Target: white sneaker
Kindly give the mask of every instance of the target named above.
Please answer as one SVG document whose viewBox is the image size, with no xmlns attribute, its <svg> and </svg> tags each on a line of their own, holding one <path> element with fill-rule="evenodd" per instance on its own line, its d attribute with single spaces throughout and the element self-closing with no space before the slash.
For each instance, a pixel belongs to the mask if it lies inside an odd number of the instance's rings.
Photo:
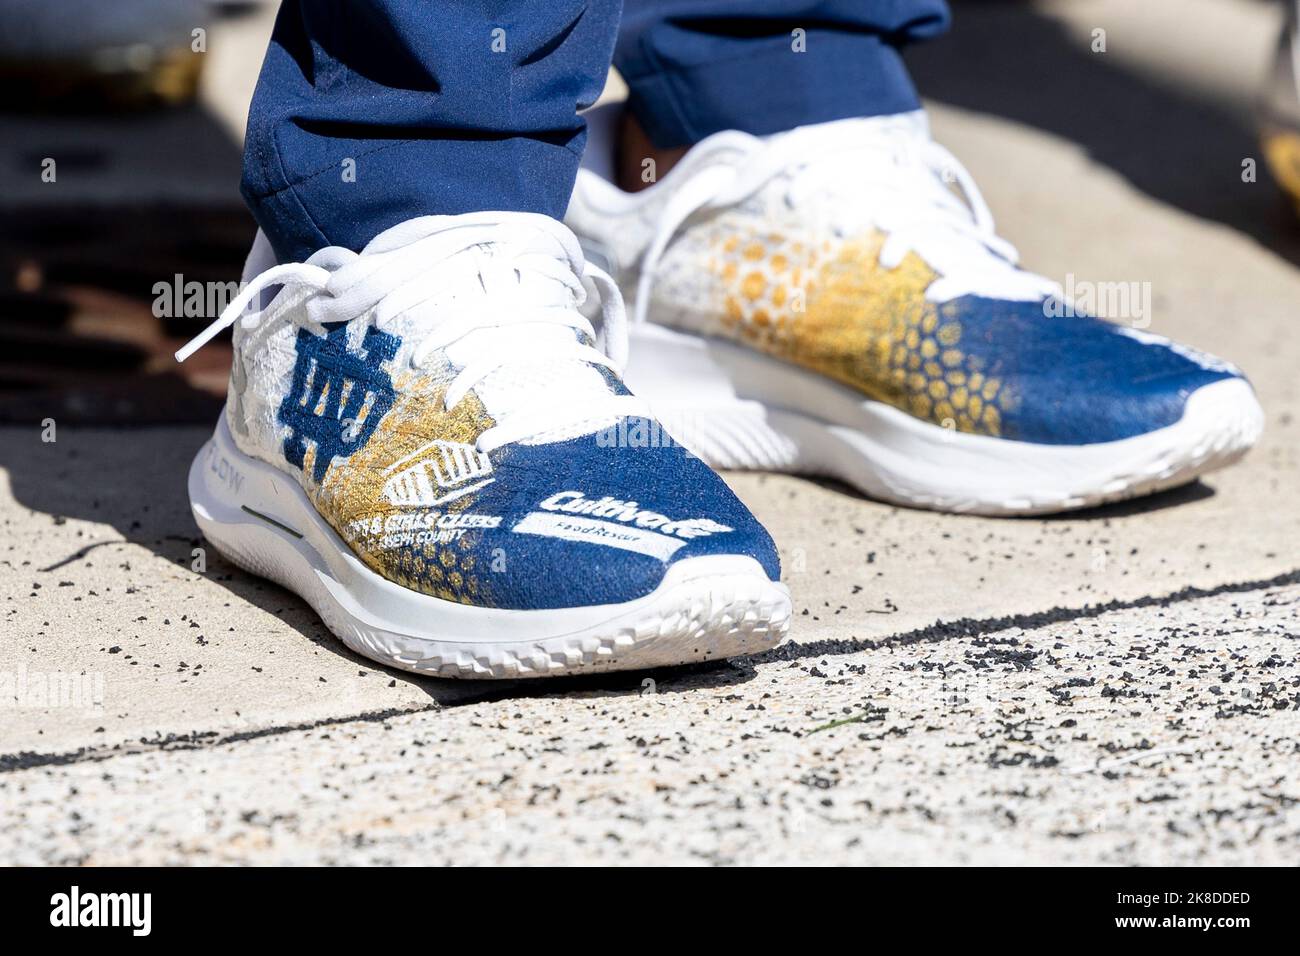
<svg viewBox="0 0 1300 956">
<path fill-rule="evenodd" d="M 675 435 L 713 465 L 834 475 L 872 496 L 914 506 L 990 514 L 1047 512 L 1086 506 L 1174 486 L 1236 459 L 1257 439 L 1264 418 L 1249 383 L 1229 364 L 1142 331 L 1097 320 L 1064 301 L 1056 284 L 1016 268 L 1016 251 L 995 235 L 991 216 L 970 176 L 949 153 L 930 140 L 923 112 L 818 124 L 762 139 L 729 130 L 698 143 L 662 180 L 639 193 L 625 193 L 589 169 L 582 171 L 566 218 L 591 258 L 604 263 L 636 305 L 628 383 Z"/>
<path fill-rule="evenodd" d="M 190 471 L 189 490 L 196 520 L 208 540 L 235 563 L 299 593 L 351 649 L 393 667 L 445 677 L 522 677 L 675 664 L 749 653 L 774 646 L 786 632 L 791 608 L 770 536 L 716 475 L 690 453 L 670 442 L 618 378 L 626 353 L 626 326 L 618 291 L 602 271 L 586 267 L 573 234 L 550 218 L 513 212 L 412 219 L 379 235 L 362 253 L 327 247 L 303 263 L 276 266 L 268 244 L 260 235 L 245 271 L 250 284 L 213 325 L 177 355 L 180 360 L 233 324 L 235 353 L 226 412 Z M 577 309 L 588 296 L 582 279 L 603 287 L 601 334 Z M 271 286 L 280 290 L 263 310 L 240 317 L 248 303 Z"/>
</svg>

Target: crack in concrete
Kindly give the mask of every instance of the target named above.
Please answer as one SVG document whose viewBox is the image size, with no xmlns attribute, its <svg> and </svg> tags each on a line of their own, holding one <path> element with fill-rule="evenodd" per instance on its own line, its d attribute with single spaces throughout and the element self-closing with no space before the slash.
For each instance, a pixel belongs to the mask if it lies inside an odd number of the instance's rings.
<svg viewBox="0 0 1300 956">
<path fill-rule="evenodd" d="M 142 739 L 136 743 L 84 748 L 59 753 L 19 752 L 0 755 L 0 775 L 45 767 L 104 761 L 144 753 L 208 749 L 259 739 L 354 723 L 381 723 L 388 720 L 477 703 L 488 703 L 520 697 L 552 696 L 567 689 L 592 689 L 591 681 L 611 681 L 630 690 L 638 688 L 641 674 L 616 673 L 547 680 L 524 680 L 486 684 L 482 695 L 471 695 L 450 705 L 432 704 L 410 708 L 393 708 L 294 724 L 279 725 L 226 734 L 215 731 L 165 736 L 154 740 Z M 1032 630 L 1055 624 L 1094 618 L 1117 611 L 1166 606 L 1227 594 L 1266 590 L 1300 583 L 1300 568 L 1266 579 L 1227 583 L 1210 588 L 1190 586 L 1162 596 L 1148 596 L 1074 608 L 1055 607 L 1044 611 L 987 618 L 959 618 L 876 640 L 850 638 L 786 645 L 743 660 L 747 670 L 759 664 L 848 654 L 885 647 L 984 636 L 1012 629 Z M 693 664 L 679 670 L 699 671 L 729 665 L 729 661 L 712 664 Z"/>
<path fill-rule="evenodd" d="M 950 621 L 937 621 L 931 625 L 876 640 L 849 638 L 785 645 L 749 658 L 754 663 L 801 660 L 823 656 L 836 656 L 885 647 L 984 636 L 1011 629 L 1032 630 L 1055 624 L 1095 618 L 1111 612 L 1172 605 L 1226 594 L 1258 591 L 1300 583 L 1300 568 L 1266 579 L 1229 583 L 1209 588 L 1190 586 L 1162 596 L 1147 596 L 1125 600 L 1116 599 L 1100 604 L 1074 608 L 1056 607 L 1042 611 L 987 618 L 961 618 Z"/>
<path fill-rule="evenodd" d="M 96 747 L 85 747 L 59 753 L 44 753 L 25 751 L 0 755 L 0 774 L 44 767 L 103 761 L 142 753 L 208 749 L 263 738 L 351 723 L 378 722 L 442 709 L 441 705 L 431 704 L 412 708 L 394 708 L 294 724 L 278 725 L 226 734 L 214 731 L 162 736 L 155 740 L 145 738 L 133 743 Z"/>
</svg>

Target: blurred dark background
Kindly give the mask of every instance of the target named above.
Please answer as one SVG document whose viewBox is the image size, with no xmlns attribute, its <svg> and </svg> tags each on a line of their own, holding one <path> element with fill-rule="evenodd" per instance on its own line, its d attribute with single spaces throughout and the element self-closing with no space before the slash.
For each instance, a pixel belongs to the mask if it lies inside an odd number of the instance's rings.
<svg viewBox="0 0 1300 956">
<path fill-rule="evenodd" d="M 170 316 L 155 306 L 158 283 L 227 283 L 237 278 L 255 227 L 237 195 L 243 121 L 276 3 L 211 3 L 199 0 L 6 0 L 0 6 L 0 161 L 4 167 L 0 223 L 0 422 L 28 422 L 52 415 L 62 421 L 110 424 L 209 421 L 220 407 L 230 355 L 219 343 L 179 367 L 170 354 L 213 316 Z"/>
</svg>

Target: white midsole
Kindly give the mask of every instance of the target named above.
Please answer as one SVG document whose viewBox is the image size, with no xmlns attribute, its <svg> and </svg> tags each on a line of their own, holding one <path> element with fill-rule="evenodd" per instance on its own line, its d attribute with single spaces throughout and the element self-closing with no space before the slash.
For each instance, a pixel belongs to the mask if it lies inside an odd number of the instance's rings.
<svg viewBox="0 0 1300 956">
<path fill-rule="evenodd" d="M 1248 382 L 1229 379 L 1200 388 L 1190 397 L 1183 418 L 1168 427 L 1118 441 L 1081 445 L 1047 445 L 968 434 L 928 423 L 831 380 L 740 345 L 648 324 L 635 328 L 625 380 L 635 393 L 647 399 L 668 432 L 715 467 L 804 472 L 838 477 L 874 497 L 917 506 L 982 513 L 1030 513 L 1085 506 L 1179 483 L 1240 456 L 1259 437 L 1264 416 Z"/>
<path fill-rule="evenodd" d="M 295 479 L 273 467 L 244 454 L 233 442 L 223 412 L 214 435 L 196 457 L 189 473 L 189 490 L 194 516 L 205 536 L 237 562 L 275 580 L 306 598 L 332 629 L 344 636 L 354 629 L 457 644 L 517 646 L 528 643 L 575 637 L 653 616 L 674 591 L 690 592 L 693 583 L 740 578 L 788 594 L 783 585 L 770 582 L 758 561 L 743 555 L 706 556 L 673 562 L 657 589 L 643 597 L 617 604 L 531 610 L 488 608 L 461 604 L 422 594 L 385 579 L 362 563 L 315 509 Z"/>
</svg>

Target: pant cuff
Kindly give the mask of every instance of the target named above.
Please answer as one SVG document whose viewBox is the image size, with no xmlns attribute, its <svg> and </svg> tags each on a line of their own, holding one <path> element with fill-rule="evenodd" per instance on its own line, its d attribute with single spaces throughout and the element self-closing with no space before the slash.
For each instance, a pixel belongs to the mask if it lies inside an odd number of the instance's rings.
<svg viewBox="0 0 1300 956">
<path fill-rule="evenodd" d="M 918 109 L 920 101 L 897 49 L 875 35 L 807 31 L 805 52 L 795 52 L 793 37 L 773 37 L 742 57 L 694 65 L 659 64 L 657 69 L 644 75 L 623 77 L 629 86 L 629 105 L 654 144 L 661 148 L 688 146 L 720 130 L 736 129 L 759 136 L 779 132 L 798 126 L 860 116 L 882 115 Z"/>
</svg>

